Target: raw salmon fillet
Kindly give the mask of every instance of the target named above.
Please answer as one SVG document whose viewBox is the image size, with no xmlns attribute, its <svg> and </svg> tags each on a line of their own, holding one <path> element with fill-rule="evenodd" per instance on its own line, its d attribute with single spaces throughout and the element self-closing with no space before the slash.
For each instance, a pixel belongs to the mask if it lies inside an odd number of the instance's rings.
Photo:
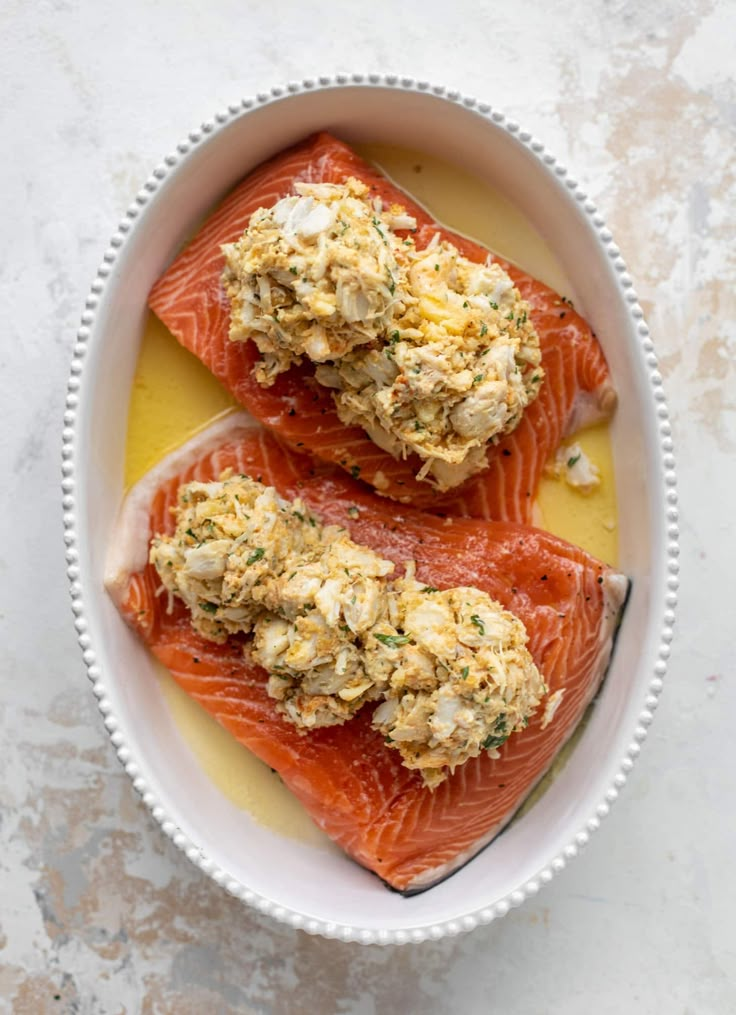
<svg viewBox="0 0 736 1015">
<path fill-rule="evenodd" d="M 603 352 L 585 321 L 556 292 L 497 257 L 532 308 L 532 319 L 539 335 L 546 377 L 536 400 L 527 408 L 517 429 L 488 450 L 489 469 L 441 496 L 431 486 L 414 478 L 423 462 L 415 455 L 399 462 L 375 445 L 360 427 L 346 427 L 338 418 L 331 393 L 315 381 L 313 365 L 307 364 L 279 376 L 272 388 L 262 388 L 251 372 L 260 355 L 255 344 L 229 341 L 229 302 L 219 283 L 224 263 L 220 245 L 240 238 L 256 208 L 270 205 L 291 192 L 296 181 L 340 183 L 351 175 L 365 182 L 386 203 L 401 203 L 417 220 L 416 246 L 422 250 L 438 231 L 473 261 L 483 262 L 489 254 L 485 248 L 440 226 L 424 209 L 341 142 L 324 133 L 309 138 L 254 170 L 225 200 L 152 289 L 148 304 L 177 339 L 200 359 L 251 414 L 297 448 L 304 447 L 317 456 L 337 464 L 391 498 L 439 512 L 530 523 L 533 502 L 545 462 L 566 434 L 610 415 L 616 400 Z"/>
<path fill-rule="evenodd" d="M 337 469 L 283 448 L 274 436 L 242 412 L 218 422 L 162 462 L 129 493 L 121 514 L 107 567 L 107 586 L 124 616 L 185 691 L 265 763 L 274 768 L 321 828 L 349 854 L 396 890 L 411 893 L 430 887 L 471 858 L 503 828 L 569 737 L 597 689 L 608 664 L 615 629 L 627 588 L 626 579 L 582 550 L 544 532 L 513 523 L 440 518 L 381 499 Z M 529 648 L 551 691 L 566 689 L 553 718 L 544 729 L 544 701 L 524 732 L 511 735 L 494 761 L 487 754 L 463 764 L 433 792 L 425 787 L 419 774 L 402 766 L 400 757 L 370 725 L 372 705 L 347 724 L 301 735 L 280 717 L 266 691 L 266 671 L 245 661 L 237 638 L 222 647 L 205 640 L 191 628 L 187 609 L 176 599 L 169 614 L 154 568 L 146 562 L 150 535 L 174 530 L 171 508 L 181 482 L 216 479 L 227 466 L 274 486 L 286 497 L 300 496 L 325 521 L 345 525 L 353 538 L 399 564 L 414 558 L 419 579 L 440 588 L 473 584 L 522 618 L 530 635 Z"/>
</svg>

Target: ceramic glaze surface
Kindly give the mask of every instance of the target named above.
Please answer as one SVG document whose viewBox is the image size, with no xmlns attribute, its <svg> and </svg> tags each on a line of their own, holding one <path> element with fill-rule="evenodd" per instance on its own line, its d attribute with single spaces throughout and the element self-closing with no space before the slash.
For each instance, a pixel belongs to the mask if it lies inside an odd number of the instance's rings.
<svg viewBox="0 0 736 1015">
<path fill-rule="evenodd" d="M 91 291 L 79 331 L 67 404 L 63 462 L 68 572 L 79 640 L 105 723 L 119 757 L 152 814 L 176 845 L 232 894 L 311 933 L 370 943 L 398 944 L 456 933 L 503 916 L 576 854 L 601 824 L 640 750 L 662 682 L 672 634 L 677 585 L 677 502 L 670 426 L 651 338 L 624 262 L 594 204 L 543 146 L 501 113 L 473 99 L 445 94 L 444 88 L 387 77 L 369 82 L 355 74 L 349 83 L 331 80 L 294 86 L 286 98 L 279 87 L 205 122 L 152 174 L 114 234 Z M 607 681 L 572 757 L 542 799 L 477 858 L 431 891 L 407 899 L 388 893 L 365 871 L 330 851 L 311 851 L 272 833 L 210 789 L 200 767 L 180 739 L 161 695 L 154 692 L 153 665 L 101 591 L 109 545 L 120 504 L 124 463 L 120 421 L 128 414 L 124 379 L 132 380 L 149 289 L 200 219 L 251 167 L 324 124 L 351 141 L 403 136 L 409 146 L 435 154 L 448 147 L 459 165 L 467 164 L 514 203 L 550 243 L 576 299 L 606 351 L 620 399 L 612 434 L 622 533 L 619 563 L 633 584 Z M 325 895 L 320 886 L 332 881 L 335 894 Z"/>
<path fill-rule="evenodd" d="M 248 35 L 263 40 L 244 61 L 242 33 L 232 31 L 236 5 L 226 4 L 206 22 L 188 5 L 127 6 L 125 12 L 71 4 L 5 14 L 6 120 L 16 158 L 3 164 L 9 242 L 0 279 L 6 312 L 4 466 L 26 498 L 5 489 L 6 536 L 0 555 L 4 575 L 48 574 L 47 588 L 33 613 L 14 580 L 2 588 L 5 655 L 2 717 L 4 752 L 0 938 L 0 996 L 11 1011 L 369 1011 L 416 1007 L 437 1014 L 462 999 L 466 1011 L 486 1011 L 489 997 L 509 1011 L 618 1012 L 626 1002 L 639 1011 L 725 1012 L 733 1007 L 734 958 L 731 944 L 733 823 L 733 741 L 726 724 L 736 703 L 729 679 L 733 532 L 724 507 L 733 500 L 733 285 L 729 110 L 734 106 L 728 49 L 733 11 L 718 3 L 656 5 L 529 5 L 511 14 L 490 62 L 487 39 L 498 36 L 497 15 L 480 5 L 460 25 L 447 5 L 424 4 L 420 13 L 375 3 L 356 12 L 349 60 L 344 29 L 324 30 L 320 67 L 398 66 L 490 101 L 521 121 L 578 173 L 581 185 L 602 208 L 637 282 L 671 400 L 685 501 L 681 627 L 660 714 L 628 788 L 585 854 L 528 904 L 472 934 L 389 951 L 325 941 L 274 923 L 226 895 L 162 837 L 120 769 L 90 699 L 69 625 L 54 515 L 59 424 L 71 339 L 111 223 L 130 202 L 162 152 L 209 111 L 284 78 L 319 70 L 303 45 L 304 4 L 249 12 Z M 513 976 L 522 953 L 534 968 L 534 977 Z M 310 21 L 326 16 L 327 5 L 314 4 Z M 400 51 L 393 49 L 391 27 L 402 36 Z"/>
</svg>

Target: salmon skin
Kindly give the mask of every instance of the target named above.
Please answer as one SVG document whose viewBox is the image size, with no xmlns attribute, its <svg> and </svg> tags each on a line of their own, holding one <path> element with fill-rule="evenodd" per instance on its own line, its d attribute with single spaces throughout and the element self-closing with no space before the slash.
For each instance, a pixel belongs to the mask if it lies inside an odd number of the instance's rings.
<svg viewBox="0 0 736 1015">
<path fill-rule="evenodd" d="M 441 518 L 382 499 L 336 468 L 288 450 L 243 412 L 219 421 L 164 460 L 132 489 L 123 506 L 108 561 L 106 585 L 123 615 L 184 690 L 265 763 L 275 769 L 318 824 L 347 853 L 397 891 L 412 894 L 430 887 L 464 864 L 498 834 L 546 770 L 575 727 L 598 688 L 610 658 L 613 636 L 626 592 L 627 580 L 582 550 L 544 532 L 513 523 Z M 545 726 L 545 698 L 525 731 L 511 735 L 494 759 L 485 754 L 464 764 L 433 791 L 426 788 L 419 773 L 407 769 L 370 724 L 373 706 L 367 706 L 345 726 L 322 728 L 304 735 L 280 717 L 266 691 L 267 672 L 244 659 L 238 637 L 221 646 L 207 641 L 191 628 L 188 610 L 176 599 L 168 606 L 155 571 L 147 561 L 150 536 L 174 531 L 172 511 L 180 483 L 216 479 L 226 467 L 260 480 L 290 499 L 298 495 L 326 522 L 344 525 L 352 538 L 399 564 L 415 559 L 418 579 L 439 588 L 473 584 L 519 616 L 528 629 L 533 657 L 552 693 L 565 689 L 552 720 Z"/>
<path fill-rule="evenodd" d="M 179 341 L 199 358 L 250 413 L 292 445 L 338 465 L 375 488 L 380 494 L 436 512 L 530 523 L 533 503 L 545 463 L 566 435 L 610 415 L 616 399 L 603 352 L 583 318 L 553 290 L 497 257 L 531 307 L 531 317 L 538 333 L 546 375 L 539 394 L 513 432 L 488 449 L 488 469 L 440 496 L 429 483 L 414 479 L 423 462 L 416 454 L 399 461 L 373 443 L 361 427 L 346 427 L 338 417 L 331 393 L 316 382 L 311 363 L 287 371 L 268 389 L 258 385 L 252 369 L 261 356 L 254 344 L 229 341 L 230 306 L 220 282 L 224 261 L 220 245 L 239 239 L 257 207 L 268 207 L 292 191 L 296 181 L 339 183 L 354 175 L 387 204 L 400 203 L 417 219 L 416 247 L 423 250 L 438 231 L 472 261 L 486 261 L 487 249 L 440 226 L 427 211 L 341 142 L 323 132 L 309 138 L 254 170 L 225 200 L 151 290 L 149 306 Z"/>
</svg>

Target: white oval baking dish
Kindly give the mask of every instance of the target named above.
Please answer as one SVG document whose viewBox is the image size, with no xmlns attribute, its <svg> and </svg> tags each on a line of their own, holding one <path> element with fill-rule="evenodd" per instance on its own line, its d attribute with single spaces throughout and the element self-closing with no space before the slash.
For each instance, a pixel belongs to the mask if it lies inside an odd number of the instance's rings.
<svg viewBox="0 0 736 1015">
<path fill-rule="evenodd" d="M 192 133 L 155 169 L 114 233 L 86 302 L 71 367 L 63 434 L 63 499 L 68 569 L 76 628 L 95 695 L 117 753 L 155 820 L 196 865 L 231 893 L 277 919 L 312 933 L 367 943 L 400 943 L 455 934 L 495 919 L 534 894 L 586 845 L 622 789 L 652 720 L 669 656 L 677 588 L 677 510 L 671 432 L 653 345 L 624 262 L 594 205 L 539 141 L 487 105 L 424 82 L 390 76 L 341 75 L 275 89 L 230 106 Z M 123 622 L 102 588 L 105 553 L 122 494 L 123 461 L 128 400 L 145 318 L 147 292 L 201 216 L 256 164 L 316 129 L 327 129 L 347 141 L 376 140 L 423 150 L 470 169 L 513 201 L 548 242 L 573 285 L 577 303 L 602 342 L 621 399 L 612 430 L 620 517 L 620 565 L 634 583 L 609 675 L 584 733 L 561 774 L 538 803 L 460 872 L 426 893 L 408 899 L 388 891 L 376 878 L 341 855 L 279 837 L 230 804 L 210 783 L 176 729 L 158 687 L 149 655 Z"/>
</svg>

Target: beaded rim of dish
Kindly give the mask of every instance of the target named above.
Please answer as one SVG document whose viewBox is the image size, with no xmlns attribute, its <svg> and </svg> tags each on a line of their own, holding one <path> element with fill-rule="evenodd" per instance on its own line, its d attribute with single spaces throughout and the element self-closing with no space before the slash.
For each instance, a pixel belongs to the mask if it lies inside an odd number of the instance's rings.
<svg viewBox="0 0 736 1015">
<path fill-rule="evenodd" d="M 671 429 L 662 380 L 648 326 L 621 254 L 595 205 L 545 146 L 517 123 L 488 104 L 429 82 L 392 74 L 369 73 L 322 76 L 278 86 L 232 104 L 190 132 L 150 175 L 114 232 L 87 297 L 76 338 L 67 389 L 62 446 L 62 498 L 67 567 L 75 626 L 82 655 L 104 723 L 117 754 L 143 801 L 162 830 L 192 862 L 228 892 L 260 911 L 287 925 L 330 938 L 367 944 L 403 944 L 457 935 L 498 919 L 536 894 L 583 849 L 617 800 L 645 740 L 662 690 L 673 634 L 679 575 L 677 483 Z M 299 93 L 363 85 L 429 94 L 470 109 L 515 137 L 560 180 L 585 212 L 609 257 L 639 338 L 641 354 L 648 369 L 658 425 L 665 488 L 667 553 L 663 622 L 657 659 L 632 739 L 601 802 L 566 847 L 520 887 L 493 904 L 454 920 L 402 930 L 376 930 L 322 921 L 277 904 L 246 887 L 214 863 L 174 824 L 149 788 L 126 744 L 106 692 L 103 674 L 89 635 L 81 589 L 75 510 L 75 429 L 85 357 L 100 299 L 126 235 L 164 178 L 188 153 L 227 124 L 249 111 Z"/>
</svg>

